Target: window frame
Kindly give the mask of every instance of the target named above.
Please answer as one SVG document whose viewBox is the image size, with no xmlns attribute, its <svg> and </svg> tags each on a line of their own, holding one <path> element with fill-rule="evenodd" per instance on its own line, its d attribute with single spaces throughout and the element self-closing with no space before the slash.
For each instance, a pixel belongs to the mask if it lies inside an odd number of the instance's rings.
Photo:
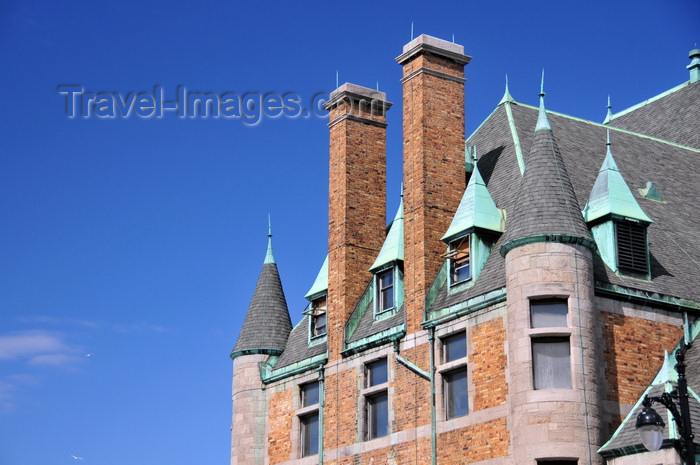
<svg viewBox="0 0 700 465">
<path fill-rule="evenodd" d="M 299 385 L 299 398 L 300 408 L 296 411 L 296 415 L 299 426 L 299 456 L 302 458 L 319 454 L 320 440 L 320 400 L 322 385 L 319 379 Z M 314 385 L 316 388 L 314 403 L 310 403 L 306 389 Z M 315 432 L 311 429 L 316 425 Z M 310 446 L 315 443 L 315 447 Z M 315 435 L 315 441 L 313 439 Z"/>
<path fill-rule="evenodd" d="M 310 339 L 324 338 L 327 334 L 327 295 L 325 293 L 311 301 L 310 322 L 309 321 L 310 335 Z M 324 332 L 318 332 L 317 323 L 322 317 L 325 322 L 322 327 Z M 323 306 L 318 305 L 322 301 Z"/>
<path fill-rule="evenodd" d="M 463 417 L 469 414 L 471 404 L 470 400 L 469 383 L 470 378 L 468 367 L 468 340 L 466 330 L 461 330 L 440 337 L 440 365 L 436 368 L 441 378 L 442 396 L 441 406 L 444 412 L 443 417 L 445 421 Z M 458 397 L 454 394 L 461 394 L 466 404 L 466 411 L 461 413 L 455 414 L 450 407 Z M 455 383 L 453 377 L 459 372 L 464 373 L 466 384 L 466 390 L 462 392 L 458 392 L 454 390 Z M 454 357 L 449 354 L 450 340 L 461 340 L 464 346 L 463 356 L 459 351 Z"/>
<path fill-rule="evenodd" d="M 532 386 L 533 390 L 559 389 L 573 389 L 573 374 L 571 346 L 570 312 L 568 297 L 562 296 L 545 297 L 529 299 L 529 323 L 530 347 L 532 378 Z M 544 344 L 559 344 L 566 343 L 568 355 L 566 366 L 568 378 L 557 378 L 555 383 L 553 382 L 547 385 L 542 385 L 537 381 L 542 379 L 542 373 L 538 365 L 536 353 L 543 353 L 535 350 L 536 346 Z M 536 324 L 534 307 L 538 305 L 549 306 L 555 304 L 562 304 L 566 310 L 566 313 L 563 317 L 563 321 L 559 321 L 560 325 L 554 326 Z M 558 386 L 554 384 L 562 384 L 562 386 Z"/>
<path fill-rule="evenodd" d="M 389 393 L 388 389 L 390 376 L 388 358 L 384 357 L 366 361 L 363 366 L 364 376 L 364 388 L 361 393 L 363 402 L 363 440 L 368 441 L 388 436 L 391 432 L 390 430 L 391 424 L 390 415 L 391 409 Z M 381 363 L 385 366 L 382 378 L 378 380 L 374 379 L 376 375 L 371 368 Z M 380 413 L 384 413 L 386 420 L 385 431 L 378 431 L 377 425 Z M 376 400 L 384 399 L 384 406 L 380 411 Z"/>
<path fill-rule="evenodd" d="M 472 253 L 472 242 L 471 234 L 467 234 L 450 242 L 448 246 L 448 251 L 446 255 L 448 262 L 448 269 L 447 269 L 449 284 L 450 287 L 457 286 L 464 283 L 470 282 L 473 278 L 472 265 L 473 258 Z M 459 271 L 466 268 L 468 276 L 459 279 Z M 466 249 L 461 248 L 466 241 Z M 461 266 L 456 266 L 461 262 Z"/>
<path fill-rule="evenodd" d="M 395 266 L 394 266 L 377 271 L 374 277 L 375 281 L 375 290 L 374 294 L 375 306 L 375 315 L 377 315 L 394 310 L 396 307 L 396 279 Z M 386 306 L 384 290 L 390 290 L 391 296 L 391 306 Z M 382 278 L 386 276 L 391 276 L 391 284 L 387 286 L 382 287 Z"/>
</svg>

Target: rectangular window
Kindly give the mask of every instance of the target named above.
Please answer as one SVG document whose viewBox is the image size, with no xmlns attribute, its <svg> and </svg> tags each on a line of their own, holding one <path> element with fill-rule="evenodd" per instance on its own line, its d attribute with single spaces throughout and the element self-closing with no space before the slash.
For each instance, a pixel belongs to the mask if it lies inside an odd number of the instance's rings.
<svg viewBox="0 0 700 465">
<path fill-rule="evenodd" d="M 312 301 L 311 323 L 311 333 L 312 337 L 318 337 L 326 335 L 327 327 L 327 300 L 325 295 Z"/>
<path fill-rule="evenodd" d="M 307 384 L 300 386 L 301 405 L 304 413 L 299 416 L 301 438 L 300 439 L 302 457 L 318 454 L 319 442 L 319 413 L 318 406 L 319 402 L 320 384 L 317 382 Z M 315 406 L 317 409 L 310 408 Z"/>
<path fill-rule="evenodd" d="M 619 271 L 623 273 L 640 274 L 644 275 L 648 274 L 646 226 L 641 224 L 627 221 L 616 221 L 617 261 Z"/>
<path fill-rule="evenodd" d="M 442 368 L 441 374 L 443 382 L 443 392 L 445 415 L 447 419 L 455 418 L 469 413 L 468 406 L 467 350 L 466 341 L 466 332 L 460 332 L 441 339 L 442 351 L 442 360 L 443 364 L 450 364 Z"/>
<path fill-rule="evenodd" d="M 470 236 L 468 235 L 458 241 L 453 242 L 450 246 L 450 252 L 447 254 L 450 261 L 450 270 L 451 284 L 456 284 L 471 279 L 470 260 Z"/>
<path fill-rule="evenodd" d="M 547 337 L 537 338 L 532 340 L 532 348 L 534 383 L 534 389 L 567 389 L 572 387 L 571 374 L 570 349 L 569 336 L 565 337 Z"/>
<path fill-rule="evenodd" d="M 567 327 L 568 323 L 567 319 L 568 313 L 568 308 L 567 301 L 563 299 L 552 300 L 530 301 L 531 325 L 532 328 L 554 327 Z"/>
<path fill-rule="evenodd" d="M 365 390 L 364 394 L 365 402 L 365 423 L 366 439 L 372 439 L 388 435 L 389 431 L 388 378 L 388 367 L 386 358 L 365 364 Z"/>
<path fill-rule="evenodd" d="M 394 307 L 394 297 L 393 268 L 377 274 L 377 296 L 378 304 L 377 309 L 379 312 L 388 310 Z"/>
<path fill-rule="evenodd" d="M 466 366 L 462 368 L 443 374 L 445 397 L 446 415 L 448 420 L 449 419 L 469 414 L 468 405 L 468 392 L 467 375 Z"/>
</svg>

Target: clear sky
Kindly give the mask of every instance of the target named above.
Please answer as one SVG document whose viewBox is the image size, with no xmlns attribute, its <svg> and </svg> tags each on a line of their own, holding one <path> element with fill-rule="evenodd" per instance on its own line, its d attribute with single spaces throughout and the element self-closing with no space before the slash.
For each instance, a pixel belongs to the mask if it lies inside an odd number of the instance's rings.
<svg viewBox="0 0 700 465">
<path fill-rule="evenodd" d="M 469 135 L 502 99 L 506 73 L 514 99 L 536 105 L 542 68 L 546 69 L 547 108 L 602 123 L 608 94 L 616 112 L 688 80 L 688 53 L 700 39 L 700 1 L 579 1 L 343 2 L 249 2 L 229 1 L 169 2 L 19 1 L 0 1 L 0 459 L 2 465 L 212 465 L 229 463 L 232 362 L 229 358 L 265 256 L 268 212 L 272 218 L 274 248 L 293 322 L 299 322 L 306 295 L 325 256 L 327 244 L 328 121 L 313 114 L 245 119 L 229 107 L 229 117 L 180 118 L 174 109 L 155 116 L 148 97 L 160 92 L 164 101 L 175 101 L 179 91 L 258 96 L 266 93 L 298 95 L 300 108 L 310 108 L 314 94 L 330 92 L 338 79 L 382 90 L 394 104 L 388 115 L 388 219 L 392 218 L 398 204 L 401 175 L 401 68 L 395 61 L 413 31 L 459 42 L 474 59 L 466 68 L 466 128 Z M 58 86 L 75 86 L 87 93 L 108 93 L 98 108 L 84 96 L 90 116 L 66 116 L 71 104 Z M 132 108 L 129 116 L 121 117 L 117 104 Z"/>
</svg>

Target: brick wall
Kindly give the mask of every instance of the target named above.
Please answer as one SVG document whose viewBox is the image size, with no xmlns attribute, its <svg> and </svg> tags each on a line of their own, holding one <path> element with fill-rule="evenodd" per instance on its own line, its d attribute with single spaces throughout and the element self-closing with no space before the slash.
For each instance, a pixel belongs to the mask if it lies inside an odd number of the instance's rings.
<svg viewBox="0 0 700 465">
<path fill-rule="evenodd" d="M 461 465 L 508 455 L 510 443 L 510 436 L 508 431 L 506 418 L 500 418 L 441 434 L 438 438 L 438 464 L 443 465 Z"/>
<path fill-rule="evenodd" d="M 472 327 L 472 337 L 473 353 L 469 356 L 473 366 L 472 374 L 475 391 L 474 396 L 474 411 L 477 411 L 497 406 L 505 403 L 508 392 L 508 387 L 506 380 L 507 359 L 505 353 L 505 342 L 506 336 L 503 318 L 498 318 Z"/>
<path fill-rule="evenodd" d="M 291 448 L 290 433 L 292 430 L 294 414 L 293 401 L 293 389 L 289 389 L 275 393 L 270 396 L 268 421 L 269 423 L 268 448 L 268 455 L 271 464 L 280 463 L 291 459 Z"/>
<path fill-rule="evenodd" d="M 448 228 L 465 187 L 464 162 L 464 66 L 470 59 L 461 53 L 462 47 L 432 38 L 422 36 L 405 46 L 404 54 L 397 59 L 403 66 L 403 115 L 405 236 L 404 290 L 408 334 L 419 330 L 426 292 L 442 263 L 446 245 L 439 240 Z M 432 47 L 423 41 L 431 42 Z"/>
<path fill-rule="evenodd" d="M 325 380 L 325 387 L 326 391 L 325 398 L 324 425 L 324 448 L 333 449 L 354 444 L 357 440 L 359 433 L 359 426 L 358 421 L 360 404 L 359 403 L 359 384 L 361 380 L 355 369 L 347 369 L 336 373 L 326 373 Z"/>
<path fill-rule="evenodd" d="M 326 106 L 330 111 L 329 225 L 328 314 L 328 340 L 330 361 L 340 359 L 345 323 L 372 276 L 368 271 L 383 245 L 386 222 L 386 135 L 385 112 L 389 106 L 384 93 L 346 83 L 331 94 L 331 99 Z"/>
<path fill-rule="evenodd" d="M 397 432 L 406 430 L 430 423 L 431 413 L 430 382 L 394 360 L 394 378 L 391 383 L 393 390 L 392 400 L 394 413 L 393 432 Z M 401 356 L 428 372 L 430 367 L 429 350 L 429 344 L 423 344 L 401 352 Z"/>
<path fill-rule="evenodd" d="M 604 359 L 606 366 L 606 377 L 608 384 L 608 400 L 629 404 L 634 404 L 652 381 L 663 362 L 664 350 L 671 351 L 682 337 L 682 328 L 673 325 L 639 318 L 603 312 L 605 349 L 604 354 Z"/>
</svg>

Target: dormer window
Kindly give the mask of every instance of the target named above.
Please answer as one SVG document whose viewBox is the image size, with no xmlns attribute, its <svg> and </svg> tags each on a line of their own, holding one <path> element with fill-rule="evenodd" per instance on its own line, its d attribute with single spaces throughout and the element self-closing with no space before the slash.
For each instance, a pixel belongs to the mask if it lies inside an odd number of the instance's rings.
<svg viewBox="0 0 700 465">
<path fill-rule="evenodd" d="M 311 301 L 311 311 L 309 312 L 311 320 L 310 322 L 311 334 L 311 338 L 325 336 L 327 331 L 327 297 L 324 295 Z"/>
<path fill-rule="evenodd" d="M 391 268 L 376 274 L 376 290 L 377 312 L 383 312 L 394 308 L 394 267 Z"/>
<path fill-rule="evenodd" d="M 470 280 L 471 278 L 471 265 L 470 242 L 470 234 L 449 244 L 449 250 L 447 257 L 449 261 L 450 284 L 453 285 Z"/>
<path fill-rule="evenodd" d="M 619 272 L 624 274 L 639 275 L 647 275 L 649 271 L 648 266 L 647 236 L 646 231 L 646 225 L 629 221 L 615 221 L 615 228 L 617 255 L 617 263 Z"/>
</svg>

